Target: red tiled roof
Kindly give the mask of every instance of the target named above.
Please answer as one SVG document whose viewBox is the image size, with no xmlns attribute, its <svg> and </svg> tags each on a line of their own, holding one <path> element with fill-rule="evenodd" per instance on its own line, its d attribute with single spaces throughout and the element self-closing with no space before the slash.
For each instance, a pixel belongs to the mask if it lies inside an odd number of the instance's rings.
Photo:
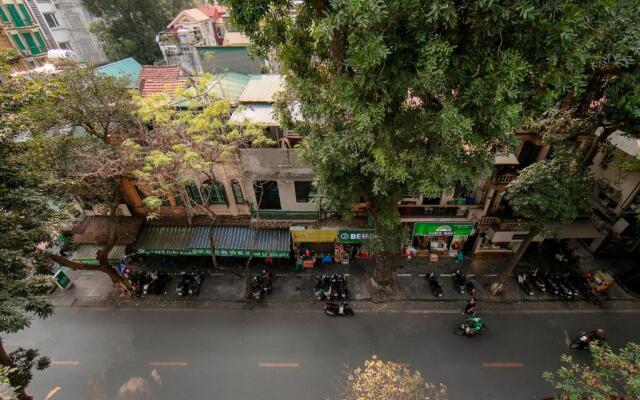
<svg viewBox="0 0 640 400">
<path fill-rule="evenodd" d="M 181 71 L 179 66 L 142 66 L 139 76 L 138 83 L 138 88 L 142 96 L 147 96 L 156 93 L 166 93 L 173 97 L 177 90 L 185 85 L 186 80 L 181 78 L 180 75 Z"/>
<path fill-rule="evenodd" d="M 202 5 L 198 6 L 198 9 L 210 18 L 215 20 L 221 16 L 221 14 L 225 14 L 227 12 L 227 8 L 223 6 L 217 5 L 212 5 L 204 4 L 206 5 Z"/>
</svg>

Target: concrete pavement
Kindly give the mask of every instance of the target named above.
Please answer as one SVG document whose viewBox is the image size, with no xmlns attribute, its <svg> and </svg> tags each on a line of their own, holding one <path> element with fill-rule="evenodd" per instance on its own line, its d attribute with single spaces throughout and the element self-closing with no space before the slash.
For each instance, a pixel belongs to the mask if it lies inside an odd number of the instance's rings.
<svg viewBox="0 0 640 400">
<path fill-rule="evenodd" d="M 55 316 L 45 321 L 35 321 L 30 329 L 7 337 L 6 349 L 33 345 L 55 360 L 50 369 L 35 374 L 30 391 L 41 399 L 52 390 L 57 390 L 50 400 L 172 399 L 322 399 L 335 396 L 334 384 L 346 366 L 354 367 L 375 353 L 385 359 L 409 364 L 410 368 L 419 370 L 429 381 L 446 383 L 452 400 L 461 399 L 540 399 L 550 394 L 550 389 L 541 377 L 542 371 L 555 368 L 572 337 L 581 329 L 604 327 L 613 346 L 640 339 L 640 323 L 638 311 L 612 312 L 494 312 L 483 315 L 490 330 L 485 336 L 469 339 L 454 335 L 453 330 L 462 317 L 457 311 L 380 313 L 356 309 L 356 316 L 348 319 L 334 319 L 324 316 L 319 305 L 317 310 L 284 311 L 265 308 L 251 311 L 66 308 L 58 309 Z M 578 352 L 575 357 L 584 361 L 589 356 Z"/>
</svg>

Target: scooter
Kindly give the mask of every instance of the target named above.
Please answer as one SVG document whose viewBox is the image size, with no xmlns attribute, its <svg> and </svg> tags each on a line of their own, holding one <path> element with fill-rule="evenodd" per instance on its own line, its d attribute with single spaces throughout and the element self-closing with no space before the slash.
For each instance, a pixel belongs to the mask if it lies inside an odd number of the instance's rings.
<svg viewBox="0 0 640 400">
<path fill-rule="evenodd" d="M 553 278 L 547 274 L 544 274 L 543 277 L 547 291 L 548 292 L 554 295 L 559 295 L 560 291 L 559 285 L 555 282 Z"/>
<path fill-rule="evenodd" d="M 252 296 L 255 300 L 260 302 L 264 299 L 265 295 L 265 290 L 262 285 L 260 281 L 260 277 L 256 275 L 252 279 L 251 292 Z"/>
<path fill-rule="evenodd" d="M 536 269 L 529 273 L 532 283 L 533 281 L 533 286 L 538 290 L 542 292 L 546 292 L 546 286 L 545 281 L 543 277 L 543 275 L 539 269 L 540 268 L 536 268 Z"/>
<path fill-rule="evenodd" d="M 453 273 L 452 276 L 456 289 L 458 290 L 460 294 L 464 294 L 467 281 L 467 276 L 460 269 L 456 269 Z"/>
<path fill-rule="evenodd" d="M 431 272 L 424 277 L 428 281 L 434 296 L 438 297 L 442 297 L 443 295 L 442 287 L 438 281 L 436 276 L 434 272 Z"/>
<path fill-rule="evenodd" d="M 167 273 L 163 271 L 155 271 L 150 274 L 151 282 L 147 286 L 146 291 L 150 294 L 159 295 L 164 293 L 164 290 L 167 284 L 171 279 Z"/>
<path fill-rule="evenodd" d="M 323 276 L 323 295 L 325 299 L 330 299 L 332 291 L 331 278 L 329 275 L 325 274 Z"/>
<path fill-rule="evenodd" d="M 188 294 L 188 291 L 191 284 L 191 274 L 187 274 L 184 270 L 181 274 L 180 279 L 176 287 L 176 293 L 180 296 L 184 296 Z"/>
<path fill-rule="evenodd" d="M 189 295 L 196 296 L 198 295 L 204 278 L 203 274 L 199 272 L 200 273 L 193 273 L 192 276 L 188 290 Z"/>
<path fill-rule="evenodd" d="M 345 302 L 339 303 L 341 304 L 329 302 L 325 304 L 325 308 L 324 310 L 326 315 L 331 316 L 353 316 L 354 312 L 350 305 Z"/>
<path fill-rule="evenodd" d="M 324 288 L 323 279 L 319 274 L 316 274 L 315 277 L 316 282 L 314 288 L 314 294 L 318 300 L 322 300 L 325 298 L 324 293 L 323 286 Z"/>
<path fill-rule="evenodd" d="M 349 297 L 349 292 L 347 282 L 345 277 L 343 274 L 339 274 L 338 277 L 338 293 L 342 301 L 347 301 Z"/>
<path fill-rule="evenodd" d="M 587 350 L 591 346 L 601 346 L 605 344 L 606 340 L 604 336 L 604 331 L 600 329 L 587 333 L 585 330 L 579 334 L 576 339 L 570 346 L 571 349 Z"/>
<path fill-rule="evenodd" d="M 574 296 L 572 290 L 564 284 L 562 276 L 559 274 L 555 274 L 552 279 L 553 283 L 554 281 L 558 287 L 558 296 L 563 299 L 566 300 L 572 300 Z"/>
<path fill-rule="evenodd" d="M 468 275 L 465 274 L 466 279 L 465 288 L 466 291 L 470 296 L 475 298 L 477 293 L 476 289 L 474 284 L 468 276 Z"/>
<path fill-rule="evenodd" d="M 520 286 L 523 291 L 529 296 L 533 296 L 534 294 L 533 288 L 529 282 L 529 278 L 526 272 L 524 272 L 517 275 L 517 279 Z"/>
<path fill-rule="evenodd" d="M 455 333 L 459 335 L 463 335 L 467 337 L 473 337 L 477 335 L 483 334 L 487 331 L 487 327 L 484 323 L 480 317 L 468 317 L 467 320 L 458 325 Z"/>
</svg>

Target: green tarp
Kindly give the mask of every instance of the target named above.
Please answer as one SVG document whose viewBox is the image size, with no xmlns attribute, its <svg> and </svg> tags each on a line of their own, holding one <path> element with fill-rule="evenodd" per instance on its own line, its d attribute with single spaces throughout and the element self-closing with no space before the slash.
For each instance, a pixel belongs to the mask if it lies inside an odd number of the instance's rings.
<svg viewBox="0 0 640 400">
<path fill-rule="evenodd" d="M 457 221 L 441 221 L 437 222 L 417 222 L 414 226 L 414 236 L 429 236 L 433 237 L 442 236 L 468 236 L 472 234 L 474 229 L 475 223 L 466 221 L 465 222 Z"/>
</svg>

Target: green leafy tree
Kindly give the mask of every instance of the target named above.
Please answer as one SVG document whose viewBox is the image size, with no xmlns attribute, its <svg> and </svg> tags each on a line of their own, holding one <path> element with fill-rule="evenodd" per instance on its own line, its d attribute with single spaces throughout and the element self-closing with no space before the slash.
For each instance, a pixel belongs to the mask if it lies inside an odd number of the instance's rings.
<svg viewBox="0 0 640 400">
<path fill-rule="evenodd" d="M 397 363 L 381 360 L 375 355 L 364 362 L 364 366 L 349 372 L 338 386 L 338 399 L 343 400 L 444 400 L 448 399 L 446 387 L 442 384 L 436 385 L 426 382 L 423 376 L 417 371 L 411 371 L 407 367 Z"/>
<path fill-rule="evenodd" d="M 560 357 L 563 364 L 556 372 L 547 371 L 542 375 L 551 384 L 555 391 L 558 400 L 581 400 L 585 399 L 596 400 L 627 399 L 635 399 L 640 398 L 640 345 L 633 343 L 629 343 L 616 352 L 607 346 L 601 347 L 595 346 L 591 347 L 592 360 L 591 364 L 575 363 L 571 357 L 567 355 Z"/>
<path fill-rule="evenodd" d="M 96 270 L 106 273 L 118 289 L 124 290 L 127 284 L 109 263 L 108 254 L 117 242 L 120 231 L 118 223 L 118 205 L 123 202 L 122 181 L 127 178 L 132 170 L 128 158 L 122 157 L 120 143 L 139 130 L 132 112 L 134 108 L 126 80 L 114 78 L 101 73 L 94 66 L 63 65 L 61 73 L 27 78 L 24 85 L 29 93 L 37 93 L 21 111 L 21 116 L 30 122 L 29 130 L 31 137 L 27 144 L 28 150 L 23 157 L 49 171 L 58 192 L 72 193 L 80 204 L 99 205 L 107 209 L 112 221 L 110 232 L 104 232 L 98 243 L 101 247 L 97 255 L 98 265 L 88 265 L 72 261 L 55 254 L 49 255 L 54 261 L 70 268 L 81 270 Z"/>
<path fill-rule="evenodd" d="M 40 243 L 48 241 L 57 221 L 56 212 L 51 205 L 57 199 L 51 195 L 40 170 L 14 157 L 24 151 L 24 145 L 15 139 L 27 126 L 28 121 L 21 117 L 20 111 L 33 95 L 25 87 L 24 82 L 11 76 L 6 63 L 10 56 L 2 52 L 0 56 L 0 334 L 15 333 L 29 326 L 32 317 L 45 318 L 53 314 L 53 306 L 44 298 L 51 285 L 51 278 L 45 275 L 48 269 L 47 260 L 37 248 Z M 48 363 L 46 358 L 39 358 L 36 349 L 19 349 L 7 355 L 0 337 L 0 365 L 8 368 L 7 377 L 20 400 L 31 399 L 24 389 L 30 381 L 32 367 L 45 368 Z"/>
<path fill-rule="evenodd" d="M 179 91 L 175 100 L 162 93 L 146 97 L 136 96 L 137 114 L 142 124 L 152 129 L 124 142 L 123 146 L 128 152 L 128 157 L 136 166 L 132 172 L 137 184 L 146 189 L 148 195 L 143 201 L 153 213 L 163 204 L 163 200 L 171 196 L 185 207 L 189 220 L 196 214 L 206 215 L 212 226 L 217 217 L 214 205 L 223 196 L 214 186 L 219 182 L 224 182 L 223 176 L 227 164 L 237 165 L 239 149 L 271 145 L 275 142 L 265 136 L 263 127 L 251 124 L 230 123 L 232 108 L 228 100 L 221 100 L 208 90 L 211 86 L 211 77 L 204 77 L 195 82 L 191 82 L 188 89 Z M 212 250 L 216 245 L 210 237 Z M 214 266 L 217 259 L 212 255 Z"/>
<path fill-rule="evenodd" d="M 546 235 L 554 233 L 563 225 L 573 222 L 581 212 L 590 211 L 593 204 L 593 195 L 595 188 L 595 183 L 590 174 L 584 172 L 579 165 L 579 161 L 575 160 L 567 151 L 558 149 L 553 158 L 537 162 L 523 169 L 517 177 L 508 185 L 505 196 L 521 223 L 528 227 L 529 232 L 518 248 L 516 252 L 494 286 L 495 293 L 506 281 L 534 238 L 539 234 Z"/>
<path fill-rule="evenodd" d="M 193 0 L 138 0 L 134 1 L 124 0 L 81 0 L 89 12 L 103 19 L 92 27 L 93 31 L 106 42 L 106 53 L 111 60 L 117 60 L 128 57 L 133 57 L 143 64 L 153 64 L 161 55 L 159 48 L 155 40 L 156 34 L 165 29 L 167 24 L 174 18 L 179 11 L 189 8 L 194 4 Z"/>
<path fill-rule="evenodd" d="M 626 103 L 632 110 L 636 100 L 632 77 L 616 85 L 606 77 L 594 77 L 594 71 L 608 71 L 609 60 L 633 68 L 637 51 L 637 12 L 633 1 L 557 2 L 520 1 L 374 0 L 313 0 L 296 6 L 285 0 L 226 0 L 236 24 L 246 31 L 262 54 L 275 54 L 287 79 L 288 90 L 282 101 L 299 103 L 298 115 L 282 116 L 287 125 L 305 136 L 300 152 L 314 166 L 323 203 L 348 217 L 353 203 L 365 200 L 383 246 L 378 253 L 374 280 L 385 285 L 392 278 L 388 258 L 399 249 L 402 235 L 397 203 L 407 192 L 437 197 L 454 187 L 472 187 L 489 169 L 494 153 L 514 145 L 514 129 L 526 126 L 537 132 L 543 129 L 542 115 L 551 121 L 547 130 L 561 119 L 551 112 L 564 104 L 571 110 L 601 97 L 604 82 L 609 84 L 608 93 L 620 92 L 615 101 L 605 103 L 615 113 L 614 103 Z M 591 120 L 590 107 L 585 107 L 580 121 Z M 592 81 L 597 90 L 584 90 Z M 615 46 L 613 51 L 605 52 L 608 43 Z M 605 37 L 611 32 L 619 43 Z M 611 20 L 627 22 L 621 26 L 613 24 Z M 283 114 L 291 107 L 281 107 Z"/>
</svg>

